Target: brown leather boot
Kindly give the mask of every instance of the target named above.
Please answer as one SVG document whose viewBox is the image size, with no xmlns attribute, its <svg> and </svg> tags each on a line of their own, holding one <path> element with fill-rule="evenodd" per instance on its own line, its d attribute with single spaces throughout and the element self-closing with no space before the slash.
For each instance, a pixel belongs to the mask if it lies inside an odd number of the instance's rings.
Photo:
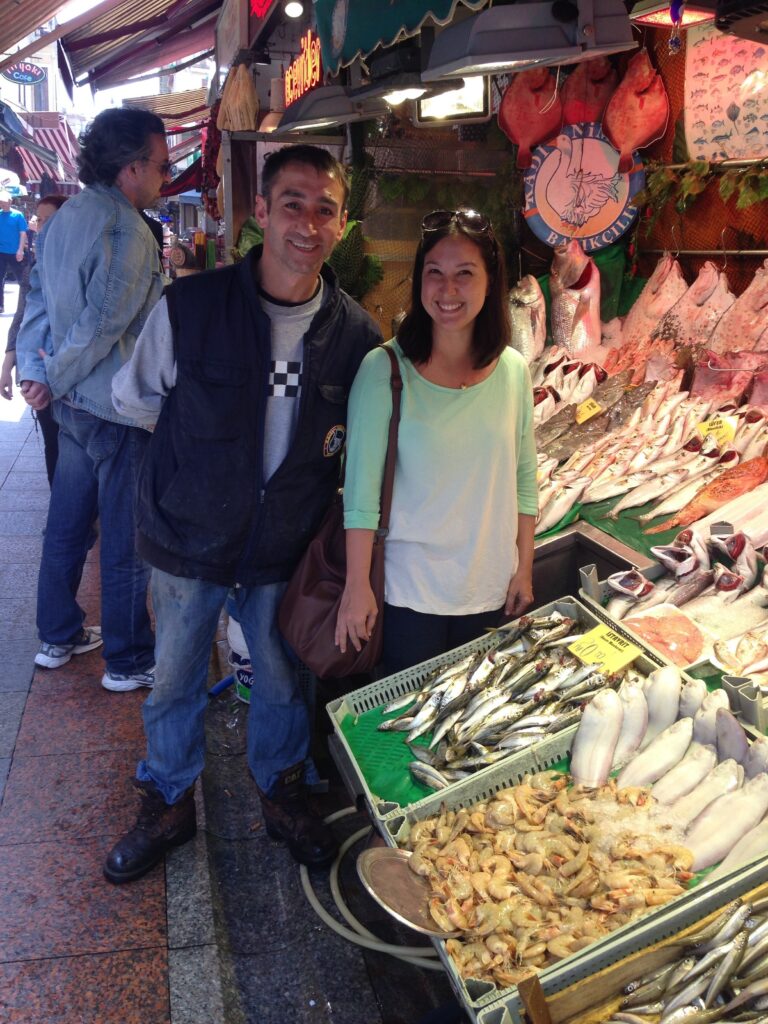
<svg viewBox="0 0 768 1024">
<path fill-rule="evenodd" d="M 104 876 L 115 885 L 135 880 L 143 876 L 160 861 L 167 850 L 180 845 L 193 838 L 196 833 L 196 813 L 194 799 L 194 786 L 190 787 L 174 805 L 168 805 L 153 783 L 134 780 L 134 785 L 141 797 L 141 806 L 135 826 L 111 849 L 104 866 Z"/>
<path fill-rule="evenodd" d="M 266 829 L 271 838 L 285 841 L 292 856 L 300 863 L 312 867 L 318 867 L 330 864 L 338 852 L 338 844 L 329 827 L 310 808 L 304 781 L 304 765 L 300 764 L 287 769 L 283 772 L 269 797 L 262 791 L 258 790 Z"/>
</svg>

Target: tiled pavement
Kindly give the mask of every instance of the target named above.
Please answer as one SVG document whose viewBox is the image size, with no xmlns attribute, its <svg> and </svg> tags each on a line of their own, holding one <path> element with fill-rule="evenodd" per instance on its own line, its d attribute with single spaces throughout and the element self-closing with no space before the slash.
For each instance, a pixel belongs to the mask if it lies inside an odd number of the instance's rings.
<svg viewBox="0 0 768 1024">
<path fill-rule="evenodd" d="M 143 744 L 140 709 L 144 693 L 110 694 L 100 686 L 103 665 L 99 650 L 77 657 L 58 670 L 34 670 L 36 580 L 49 492 L 43 463 L 42 439 L 19 396 L 0 404 L 0 809 L 0 1024 L 413 1024 L 449 994 L 445 979 L 346 943 L 317 921 L 301 890 L 298 873 L 285 848 L 266 837 L 244 758 L 244 707 L 228 693 L 210 705 L 208 768 L 198 789 L 199 834 L 143 879 L 128 886 L 112 887 L 101 878 L 101 862 L 113 842 L 134 821 L 135 799 L 130 781 Z M 401 931 L 360 889 L 350 856 L 341 870 L 341 886 L 355 914 L 386 941 L 413 944 L 413 934 Z M 98 545 L 91 553 L 79 592 L 89 623 L 99 622 Z M 326 801 L 329 811 L 347 803 L 328 763 L 323 764 L 333 783 Z M 0 351 L 10 321 L 12 288 L 6 288 L 7 313 L 0 320 Z M 365 823 L 355 814 L 339 827 L 347 835 Z M 313 880 L 325 905 L 330 904 L 323 873 Z M 211 679 L 225 673 L 213 654 Z"/>
</svg>

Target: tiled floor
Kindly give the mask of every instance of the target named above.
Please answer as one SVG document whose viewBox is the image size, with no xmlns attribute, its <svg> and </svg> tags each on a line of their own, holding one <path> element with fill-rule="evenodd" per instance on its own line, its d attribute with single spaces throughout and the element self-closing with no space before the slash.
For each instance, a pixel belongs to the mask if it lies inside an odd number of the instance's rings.
<svg viewBox="0 0 768 1024">
<path fill-rule="evenodd" d="M 0 1024 L 298 1024 L 416 1024 L 432 1008 L 450 997 L 446 978 L 361 949 L 327 929 L 308 906 L 297 868 L 284 847 L 266 836 L 244 756 L 245 707 L 228 691 L 210 705 L 208 729 L 208 764 L 198 791 L 199 835 L 139 882 L 117 887 L 105 883 L 100 868 L 111 843 L 133 822 L 136 804 L 130 781 L 143 744 L 140 710 L 145 693 L 113 694 L 100 687 L 103 662 L 97 649 L 56 670 L 34 670 L 36 581 L 49 491 L 43 463 L 42 441 L 23 402 L 0 402 L 0 798 Z M 396 926 L 360 888 L 351 856 L 343 863 L 339 883 L 355 914 L 387 941 L 414 945 L 414 936 Z M 89 623 L 99 623 L 98 548 L 92 550 L 79 594 Z M 332 780 L 325 802 L 329 812 L 349 802 L 321 752 L 320 770 Z M 326 872 L 312 878 L 323 905 L 331 906 Z M 340 835 L 349 835 L 366 823 L 358 813 L 339 823 Z M 4 344 L 12 306 L 7 289 L 5 317 L 0 317 L 0 349 Z M 212 680 L 225 672 L 212 658 Z"/>
</svg>

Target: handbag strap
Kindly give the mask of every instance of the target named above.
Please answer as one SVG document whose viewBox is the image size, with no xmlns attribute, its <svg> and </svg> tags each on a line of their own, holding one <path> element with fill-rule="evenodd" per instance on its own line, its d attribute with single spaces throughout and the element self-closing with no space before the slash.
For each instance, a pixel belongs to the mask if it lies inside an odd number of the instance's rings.
<svg viewBox="0 0 768 1024">
<path fill-rule="evenodd" d="M 391 367 L 392 413 L 390 418 L 387 449 L 381 492 L 379 528 L 376 532 L 376 537 L 383 539 L 387 536 L 388 532 L 392 498 L 397 450 L 401 400 L 403 383 L 396 354 L 390 347 L 382 346 L 390 359 Z"/>
</svg>

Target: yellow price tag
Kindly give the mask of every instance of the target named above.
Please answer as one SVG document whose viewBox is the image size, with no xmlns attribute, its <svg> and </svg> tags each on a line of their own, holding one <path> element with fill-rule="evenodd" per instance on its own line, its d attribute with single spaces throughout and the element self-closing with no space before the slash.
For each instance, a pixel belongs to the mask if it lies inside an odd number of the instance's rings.
<svg viewBox="0 0 768 1024">
<path fill-rule="evenodd" d="M 733 441 L 736 431 L 738 423 L 737 417 L 733 416 L 715 415 L 714 417 L 698 425 L 697 429 L 703 437 L 713 436 L 719 445 L 726 444 Z"/>
<path fill-rule="evenodd" d="M 583 423 L 592 418 L 603 411 L 603 407 L 592 398 L 588 398 L 577 406 L 575 418 L 577 424 Z"/>
<path fill-rule="evenodd" d="M 617 633 L 606 625 L 599 625 L 582 636 L 569 646 L 569 651 L 585 664 L 597 664 L 604 674 L 613 674 L 630 664 L 642 653 L 641 649 Z"/>
</svg>

